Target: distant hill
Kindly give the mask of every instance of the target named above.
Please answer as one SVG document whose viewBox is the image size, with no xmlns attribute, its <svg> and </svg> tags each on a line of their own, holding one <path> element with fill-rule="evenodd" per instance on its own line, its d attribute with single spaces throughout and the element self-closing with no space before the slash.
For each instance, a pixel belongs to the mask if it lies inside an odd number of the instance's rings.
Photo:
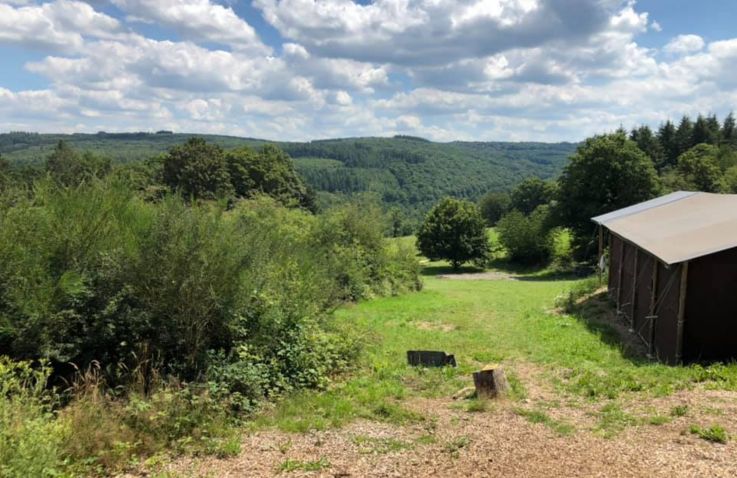
<svg viewBox="0 0 737 478">
<path fill-rule="evenodd" d="M 386 205 L 398 207 L 416 219 L 441 197 L 446 195 L 474 199 L 488 191 L 509 189 L 524 178 L 531 176 L 550 178 L 557 176 L 576 145 L 572 143 L 498 142 L 460 142 L 438 143 L 410 136 L 399 136 L 392 138 L 353 138 L 300 142 L 275 142 L 293 157 L 298 171 L 317 192 L 323 204 L 342 200 L 346 196 L 358 193 L 375 193 Z M 89 150 L 111 158 L 116 163 L 126 163 L 145 159 L 163 152 L 193 135 L 162 131 L 157 133 L 108 133 L 63 135 L 57 134 L 16 133 L 0 134 L 0 154 L 13 163 L 42 164 L 57 141 L 63 139 L 79 150 Z M 215 135 L 198 135 L 227 149 L 245 145 L 256 147 L 269 142 L 264 140 Z"/>
</svg>

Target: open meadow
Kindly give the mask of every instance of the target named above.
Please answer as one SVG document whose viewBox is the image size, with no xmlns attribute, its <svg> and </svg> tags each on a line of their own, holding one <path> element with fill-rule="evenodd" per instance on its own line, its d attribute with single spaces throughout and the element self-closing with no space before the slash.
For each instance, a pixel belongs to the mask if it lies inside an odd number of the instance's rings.
<svg viewBox="0 0 737 478">
<path fill-rule="evenodd" d="M 323 391 L 308 391 L 292 396 L 261 413 L 245 431 L 240 455 L 224 459 L 214 457 L 188 458 L 154 468 L 167 476 L 541 476 L 736 476 L 735 443 L 728 438 L 737 431 L 737 366 L 668 366 L 649 361 L 614 316 L 606 299 L 595 278 L 562 277 L 546 271 L 520 273 L 466 269 L 454 279 L 446 264 L 424 262 L 424 290 L 400 296 L 376 299 L 338 309 L 338 323 L 352 327 L 367 345 L 356 368 Z M 462 389 L 473 386 L 471 373 L 491 363 L 503 365 L 511 385 L 511 394 L 501 401 L 472 398 Z M 417 369 L 406 365 L 406 351 L 414 349 L 442 350 L 456 355 L 458 368 Z"/>
</svg>

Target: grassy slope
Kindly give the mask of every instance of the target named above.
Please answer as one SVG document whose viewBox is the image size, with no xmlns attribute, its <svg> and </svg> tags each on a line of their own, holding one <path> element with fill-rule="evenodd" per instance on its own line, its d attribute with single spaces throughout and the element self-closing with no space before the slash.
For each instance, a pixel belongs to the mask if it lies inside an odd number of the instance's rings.
<svg viewBox="0 0 737 478">
<path fill-rule="evenodd" d="M 539 272 L 527 276 L 527 280 L 466 281 L 435 278 L 433 274 L 447 269 L 443 263 L 432 263 L 426 268 L 425 289 L 421 292 L 397 297 L 377 299 L 337 311 L 337 321 L 370 338 L 360 366 L 352 376 L 326 392 L 309 392 L 290 398 L 259 419 L 256 426 L 275 426 L 287 431 L 302 431 L 340 426 L 358 417 L 398 423 L 424 419 L 408 411 L 403 404 L 415 397 L 448 397 L 460 388 L 470 385 L 470 373 L 486 363 L 502 363 L 507 369 L 517 398 L 525 395 L 525 386 L 515 373 L 515 364 L 530 363 L 545 370 L 546 381 L 558 390 L 561 398 L 609 403 L 605 408 L 618 416 L 622 414 L 618 399 L 666 395 L 701 382 L 712 388 L 737 390 L 737 366 L 715 366 L 705 369 L 699 366 L 673 367 L 651 362 L 641 357 L 632 357 L 619 342 L 612 328 L 595 320 L 602 310 L 602 301 L 582 305 L 573 316 L 552 311 L 556 298 L 581 285 L 583 280 L 554 280 Z M 442 350 L 457 355 L 458 368 L 426 370 L 406 366 L 405 352 L 412 349 Z"/>
</svg>

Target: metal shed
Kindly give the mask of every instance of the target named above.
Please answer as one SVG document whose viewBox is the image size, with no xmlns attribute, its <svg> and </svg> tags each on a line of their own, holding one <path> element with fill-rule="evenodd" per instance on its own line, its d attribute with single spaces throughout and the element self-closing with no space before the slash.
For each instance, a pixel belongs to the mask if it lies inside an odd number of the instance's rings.
<svg viewBox="0 0 737 478">
<path fill-rule="evenodd" d="M 619 311 L 657 359 L 670 363 L 710 360 L 725 360 L 737 358 L 737 195 L 727 195 L 680 191 L 593 218 L 600 227 L 600 238 L 608 231 L 609 245 L 609 265 L 608 290 Z"/>
</svg>

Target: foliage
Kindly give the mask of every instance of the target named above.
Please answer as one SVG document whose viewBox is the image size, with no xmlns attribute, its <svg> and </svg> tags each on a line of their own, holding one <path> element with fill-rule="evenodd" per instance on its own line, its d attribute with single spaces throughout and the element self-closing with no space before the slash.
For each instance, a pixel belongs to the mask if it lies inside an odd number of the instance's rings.
<svg viewBox="0 0 737 478">
<path fill-rule="evenodd" d="M 215 204 L 188 206 L 176 195 L 155 203 L 143 201 L 122 185 L 100 182 L 75 188 L 60 189 L 49 183 L 38 184 L 36 196 L 0 207 L 0 339 L 0 348 L 16 358 L 48 358 L 62 375 L 69 361 L 83 367 L 98 360 L 111 380 L 126 382 L 126 376 L 116 377 L 116 366 L 132 369 L 139 360 L 149 360 L 166 373 L 193 380 L 207 374 L 212 362 L 223 368 L 212 380 L 237 384 L 246 404 L 261 397 L 293 388 L 324 385 L 327 376 L 345 365 L 353 352 L 351 341 L 327 328 L 324 315 L 341 301 L 420 288 L 416 261 L 410 252 L 388 247 L 382 234 L 384 227 L 377 216 L 364 216 L 365 209 L 350 206 L 318 218 L 299 210 L 289 211 L 266 199 L 242 202 L 230 212 Z"/>
<path fill-rule="evenodd" d="M 306 143 L 279 142 L 273 143 L 292 157 L 298 174 L 310 188 L 316 191 L 317 202 L 321 209 L 345 202 L 355 195 L 369 192 L 377 195 L 384 209 L 395 207 L 402 211 L 405 224 L 418 225 L 428 209 L 444 196 L 451 196 L 476 200 L 488 190 L 509 190 L 523 177 L 552 178 L 559 173 L 567 157 L 575 149 L 575 144 L 567 143 L 546 144 L 542 143 L 463 142 L 437 143 L 410 137 L 389 138 L 358 138 L 317 141 Z M 115 166 L 140 162 L 159 155 L 188 140 L 192 135 L 180 134 L 129 133 L 113 134 L 100 132 L 96 134 L 54 135 L 27 133 L 0 134 L 0 151 L 12 163 L 18 165 L 40 164 L 58 140 L 62 139 L 76 148 L 111 158 Z M 248 147 L 256 151 L 269 142 L 254 139 L 209 135 L 201 135 L 205 140 L 226 150 Z"/>
<path fill-rule="evenodd" d="M 556 211 L 559 218 L 563 225 L 571 229 L 579 255 L 589 257 L 596 252 L 591 245 L 594 228 L 591 217 L 634 204 L 651 198 L 659 192 L 659 183 L 653 164 L 634 142 L 627 139 L 623 134 L 616 133 L 589 138 L 579 147 L 560 177 Z"/>
<path fill-rule="evenodd" d="M 428 214 L 417 235 L 417 244 L 420 251 L 429 258 L 434 260 L 441 259 L 447 259 L 456 270 L 464 263 L 470 261 L 482 261 L 487 260 L 490 248 L 483 219 L 477 206 L 471 202 L 449 198 L 445 198 L 438 203 Z"/>
<path fill-rule="evenodd" d="M 514 210 L 503 217 L 496 226 L 500 242 L 508 252 L 511 259 L 518 262 L 539 264 L 545 262 L 550 258 L 553 248 L 553 239 L 549 224 L 549 208 L 545 206 L 540 206 L 527 217 L 521 211 Z"/>
<path fill-rule="evenodd" d="M 482 215 L 488 226 L 493 226 L 510 210 L 511 199 L 509 194 L 504 192 L 489 192 L 482 197 L 479 201 L 479 207 Z"/>
<path fill-rule="evenodd" d="M 190 138 L 186 143 L 172 147 L 168 153 L 163 159 L 163 182 L 173 190 L 178 191 L 187 199 L 214 199 L 227 196 L 231 193 L 232 187 L 222 148 L 213 144 L 209 144 L 202 138 Z"/>
<path fill-rule="evenodd" d="M 34 368 L 27 362 L 14 362 L 0 355 L 0 476 L 9 478 L 40 477 L 53 477 L 61 475 L 64 465 L 64 456 L 63 447 L 70 429 L 63 423 L 55 420 L 52 411 L 55 397 L 46 387 L 50 369 L 45 366 Z"/>
<path fill-rule="evenodd" d="M 511 199 L 510 209 L 514 209 L 519 211 L 526 215 L 530 215 L 539 206 L 548 204 L 553 199 L 555 191 L 555 184 L 538 178 L 528 178 L 516 186 L 512 191 L 510 195 Z"/>
<path fill-rule="evenodd" d="M 717 443 L 726 444 L 729 440 L 729 435 L 723 427 L 718 425 L 714 425 L 706 428 L 695 425 L 692 425 L 689 429 L 690 433 L 697 435 L 700 438 L 704 440 Z"/>
<path fill-rule="evenodd" d="M 722 179 L 722 172 L 719 165 L 718 159 L 719 151 L 717 147 L 707 144 L 698 144 L 681 155 L 678 159 L 677 171 L 685 186 L 681 189 L 687 189 L 708 192 L 720 192 L 724 187 Z"/>
<path fill-rule="evenodd" d="M 59 184 L 65 186 L 76 186 L 85 181 L 104 176 L 110 172 L 111 166 L 109 160 L 99 157 L 88 151 L 81 154 L 76 151 L 72 148 L 64 141 L 60 140 L 54 150 L 48 157 L 46 161 L 46 172 Z"/>
<path fill-rule="evenodd" d="M 265 194 L 274 198 L 286 206 L 296 206 L 315 211 L 314 195 L 304 184 L 295 171 L 291 158 L 279 148 L 273 145 L 266 145 L 257 153 L 247 147 L 243 147 L 226 153 L 225 157 L 232 186 L 236 196 L 244 198 L 251 198 L 258 194 Z"/>
</svg>

